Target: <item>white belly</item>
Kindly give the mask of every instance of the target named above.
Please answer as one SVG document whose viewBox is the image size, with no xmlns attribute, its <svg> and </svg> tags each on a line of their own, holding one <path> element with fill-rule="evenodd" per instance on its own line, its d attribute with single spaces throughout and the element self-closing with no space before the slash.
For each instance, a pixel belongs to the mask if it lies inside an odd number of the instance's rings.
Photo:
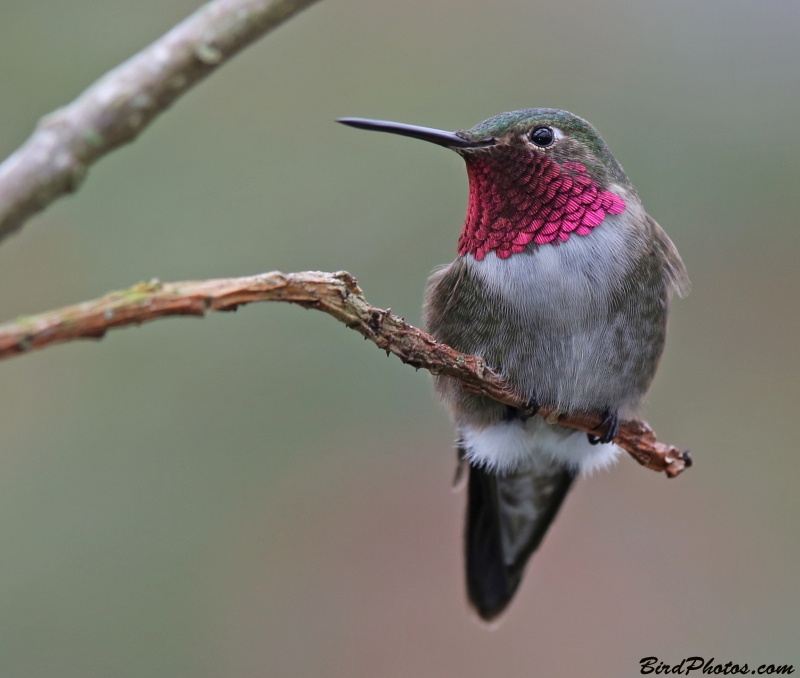
<svg viewBox="0 0 800 678">
<path fill-rule="evenodd" d="M 461 438 L 460 442 L 470 462 L 500 473 L 514 471 L 535 470 L 538 464 L 547 465 L 554 461 L 581 473 L 588 474 L 608 466 L 614 462 L 621 450 L 615 443 L 592 445 L 584 432 L 548 424 L 539 416 L 524 421 L 516 420 L 500 423 L 484 428 L 463 427 L 460 432 Z"/>
</svg>

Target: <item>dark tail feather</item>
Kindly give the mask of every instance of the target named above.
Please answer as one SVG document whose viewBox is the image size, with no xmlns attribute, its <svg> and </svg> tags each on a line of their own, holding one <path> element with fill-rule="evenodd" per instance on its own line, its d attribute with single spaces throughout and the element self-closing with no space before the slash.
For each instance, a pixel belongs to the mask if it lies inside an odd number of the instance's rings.
<svg viewBox="0 0 800 678">
<path fill-rule="evenodd" d="M 481 618 L 491 620 L 507 607 L 520 583 L 528 560 L 538 547 L 561 505 L 575 477 L 574 472 L 555 465 L 527 472 L 497 475 L 481 467 L 471 465 L 469 472 L 465 543 L 467 589 L 469 600 Z"/>
</svg>

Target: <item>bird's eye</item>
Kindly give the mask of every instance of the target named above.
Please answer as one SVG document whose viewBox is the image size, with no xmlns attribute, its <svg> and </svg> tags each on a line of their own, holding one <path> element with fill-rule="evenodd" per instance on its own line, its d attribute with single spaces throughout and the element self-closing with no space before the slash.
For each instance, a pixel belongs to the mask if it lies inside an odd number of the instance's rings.
<svg viewBox="0 0 800 678">
<path fill-rule="evenodd" d="M 540 147 L 548 147 L 554 142 L 555 136 L 553 129 L 549 127 L 539 127 L 532 131 L 529 136 L 531 142 Z"/>
</svg>

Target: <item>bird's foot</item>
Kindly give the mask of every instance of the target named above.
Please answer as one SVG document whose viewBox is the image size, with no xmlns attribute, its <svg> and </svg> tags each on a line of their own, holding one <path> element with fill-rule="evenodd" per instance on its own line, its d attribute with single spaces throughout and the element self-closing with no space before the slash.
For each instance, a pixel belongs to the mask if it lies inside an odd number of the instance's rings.
<svg viewBox="0 0 800 678">
<path fill-rule="evenodd" d="M 610 443 L 615 439 L 619 432 L 620 425 L 620 421 L 616 412 L 612 412 L 606 411 L 603 420 L 597 430 L 606 429 L 604 434 L 598 436 L 593 434 L 587 433 L 587 437 L 590 444 L 594 445 Z"/>
<path fill-rule="evenodd" d="M 541 404 L 535 396 L 531 396 L 528 400 L 526 404 L 525 411 L 525 419 L 535 416 L 541 408 Z"/>
<path fill-rule="evenodd" d="M 506 413 L 504 419 L 507 421 L 519 420 L 524 423 L 529 419 L 537 414 L 541 406 L 535 396 L 530 398 L 523 409 L 510 406 L 506 406 Z"/>
</svg>

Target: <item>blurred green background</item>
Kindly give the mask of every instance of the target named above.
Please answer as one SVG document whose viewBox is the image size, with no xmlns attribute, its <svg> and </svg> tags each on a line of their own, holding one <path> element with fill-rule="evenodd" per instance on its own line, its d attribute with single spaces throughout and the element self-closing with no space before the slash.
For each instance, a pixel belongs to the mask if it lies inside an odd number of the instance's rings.
<svg viewBox="0 0 800 678">
<path fill-rule="evenodd" d="M 692 448 L 697 466 L 672 482 L 624 458 L 615 469 L 577 483 L 500 629 L 486 632 L 469 615 L 462 590 L 460 542 L 463 495 L 451 493 L 453 430 L 424 373 L 417 374 L 320 313 L 269 303 L 206 319 L 175 319 L 112 333 L 103 341 L 60 346 L 0 364 L 0 673 L 3 677 L 512 676 L 629 676 L 649 654 L 674 664 L 691 654 L 737 662 L 800 662 L 800 507 L 797 421 L 800 375 L 798 183 L 800 179 L 800 4 L 783 0 L 680 0 L 388 2 L 323 0 L 236 59 L 184 98 L 133 144 L 100 161 L 77 196 L 59 202 L 0 247 L 0 317 L 6 319 L 83 300 L 152 277 L 170 280 L 311 269 L 352 271 L 373 302 L 418 323 L 427 272 L 453 258 L 466 202 L 466 177 L 458 156 L 411 140 L 364 133 L 333 124 L 336 117 L 355 114 L 459 130 L 504 110 L 533 106 L 565 107 L 595 123 L 639 190 L 647 208 L 675 240 L 693 277 L 693 295 L 675 305 L 667 351 L 644 412 L 663 440 Z M 196 8 L 192 0 L 3 0 L 0 10 L 0 156 L 23 143 L 39 116 L 57 107 Z"/>
</svg>

